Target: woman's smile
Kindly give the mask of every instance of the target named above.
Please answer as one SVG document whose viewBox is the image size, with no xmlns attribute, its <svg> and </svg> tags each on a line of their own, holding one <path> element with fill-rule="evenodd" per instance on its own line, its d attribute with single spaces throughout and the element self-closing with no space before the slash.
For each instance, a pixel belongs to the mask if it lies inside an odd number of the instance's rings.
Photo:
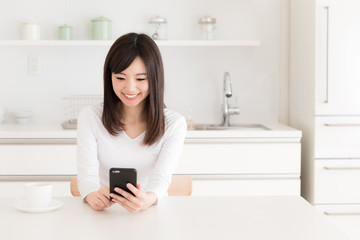
<svg viewBox="0 0 360 240">
<path fill-rule="evenodd" d="M 130 94 L 122 93 L 125 97 L 127 100 L 135 100 L 140 94 L 141 93 L 134 94 Z"/>
</svg>

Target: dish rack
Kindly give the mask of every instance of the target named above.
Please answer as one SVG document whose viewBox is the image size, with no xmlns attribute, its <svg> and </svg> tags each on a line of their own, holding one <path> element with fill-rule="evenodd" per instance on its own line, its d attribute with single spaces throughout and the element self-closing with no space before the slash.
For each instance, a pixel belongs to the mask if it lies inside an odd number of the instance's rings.
<svg viewBox="0 0 360 240">
<path fill-rule="evenodd" d="M 61 123 L 62 127 L 65 129 L 76 129 L 77 127 L 77 118 L 80 111 L 86 107 L 90 105 L 95 105 L 99 104 L 103 102 L 103 95 L 70 95 L 63 98 L 65 102 L 64 112 L 66 117 L 66 120 Z"/>
</svg>

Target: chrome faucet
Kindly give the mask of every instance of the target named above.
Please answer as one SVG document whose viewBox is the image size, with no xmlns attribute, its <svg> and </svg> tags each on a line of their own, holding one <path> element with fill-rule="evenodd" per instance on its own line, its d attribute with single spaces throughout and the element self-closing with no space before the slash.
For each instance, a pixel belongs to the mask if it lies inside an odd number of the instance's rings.
<svg viewBox="0 0 360 240">
<path fill-rule="evenodd" d="M 232 98 L 232 90 L 230 76 L 228 72 L 225 72 L 224 77 L 223 87 L 224 87 L 223 91 L 224 95 L 224 100 L 222 108 L 223 116 L 223 120 L 221 125 L 224 126 L 229 127 L 230 125 L 230 115 L 239 115 L 240 112 L 238 107 L 230 107 L 228 100 L 231 96 Z"/>
</svg>

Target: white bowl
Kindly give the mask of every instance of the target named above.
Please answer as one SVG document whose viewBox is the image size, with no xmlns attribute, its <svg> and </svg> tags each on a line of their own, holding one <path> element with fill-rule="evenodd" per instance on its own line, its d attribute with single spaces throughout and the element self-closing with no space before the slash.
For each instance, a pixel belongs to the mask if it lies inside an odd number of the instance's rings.
<svg viewBox="0 0 360 240">
<path fill-rule="evenodd" d="M 14 114 L 15 118 L 15 121 L 20 124 L 26 124 L 30 122 L 31 122 L 32 116 L 32 112 L 26 111 L 22 111 L 24 112 L 17 112 Z"/>
<path fill-rule="evenodd" d="M 16 117 L 15 119 L 17 123 L 22 124 L 26 124 L 32 121 L 30 120 L 33 118 L 29 117 Z"/>
</svg>

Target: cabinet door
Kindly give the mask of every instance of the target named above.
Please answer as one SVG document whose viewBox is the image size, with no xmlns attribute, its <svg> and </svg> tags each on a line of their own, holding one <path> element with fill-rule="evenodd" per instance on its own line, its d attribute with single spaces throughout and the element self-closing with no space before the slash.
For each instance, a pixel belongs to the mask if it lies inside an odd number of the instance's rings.
<svg viewBox="0 0 360 240">
<path fill-rule="evenodd" d="M 216 179 L 216 175 L 213 179 L 199 179 L 193 178 L 193 190 L 192 195 L 195 196 L 251 196 L 300 196 L 300 178 L 286 179 L 271 179 L 271 177 L 268 179 L 264 178 L 232 179 Z"/>
<path fill-rule="evenodd" d="M 253 143 L 248 142 L 240 143 L 220 143 L 216 142 L 206 143 L 199 142 L 197 143 L 185 143 L 183 149 L 179 164 L 175 172 L 177 174 L 300 174 L 300 143 L 263 143 L 259 142 Z"/>
<path fill-rule="evenodd" d="M 360 117 L 315 117 L 315 153 L 314 151 L 315 158 L 360 158 Z"/>
<path fill-rule="evenodd" d="M 314 202 L 317 204 L 360 204 L 360 160 L 338 159 L 340 160 L 315 160 L 314 181 Z"/>
<path fill-rule="evenodd" d="M 356 240 L 360 239 L 360 233 L 359 229 L 360 223 L 360 205 L 345 205 L 340 204 L 336 205 L 315 205 L 315 209 L 324 215 L 328 221 L 329 221 L 337 228 L 349 236 L 351 240 Z"/>
<path fill-rule="evenodd" d="M 76 175 L 76 144 L 4 144 L 0 146 L 0 175 Z"/>
<path fill-rule="evenodd" d="M 360 30 L 359 26 L 360 20 L 360 1 L 357 0 L 327 1 L 322 0 L 318 6 L 317 13 L 317 40 L 316 44 L 317 52 L 317 74 L 316 107 L 315 114 L 341 114 L 345 115 L 354 114 L 360 114 L 360 49 Z"/>
</svg>

